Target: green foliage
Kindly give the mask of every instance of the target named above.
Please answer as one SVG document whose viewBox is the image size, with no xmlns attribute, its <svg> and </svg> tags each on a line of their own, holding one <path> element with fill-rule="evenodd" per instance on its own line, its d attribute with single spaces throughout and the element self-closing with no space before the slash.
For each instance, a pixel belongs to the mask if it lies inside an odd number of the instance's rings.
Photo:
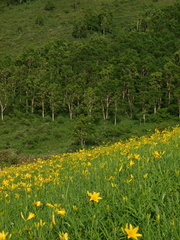
<svg viewBox="0 0 180 240">
<path fill-rule="evenodd" d="M 99 12 L 90 10 L 92 9 L 86 9 L 84 13 L 84 17 L 80 20 L 79 19 L 75 21 L 73 29 L 72 36 L 76 38 L 83 38 L 87 37 L 88 33 L 90 34 L 94 32 L 99 32 L 103 34 L 104 35 L 108 33 L 112 33 L 113 27 L 113 13 L 106 9 L 100 9 L 102 10 Z"/>
<path fill-rule="evenodd" d="M 44 6 L 44 10 L 50 11 L 54 10 L 55 6 L 51 1 L 47 1 L 46 5 Z"/>
<path fill-rule="evenodd" d="M 31 1 L 36 1 L 34 0 L 4 0 L 4 1 L 7 5 L 8 6 L 11 4 L 15 5 L 20 4 L 21 4 Z"/>
<path fill-rule="evenodd" d="M 36 156 L 46 157 L 47 156 L 58 153 L 61 154 L 68 151 L 71 151 L 70 147 L 72 143 L 72 134 L 74 123 L 67 118 L 62 117 L 57 118 L 57 121 L 52 122 L 51 118 L 49 119 L 45 118 L 44 122 L 40 119 L 34 116 L 25 116 L 9 118 L 7 117 L 4 121 L 4 123 L 1 122 L 0 129 L 1 138 L 0 141 L 0 151 L 2 152 L 4 151 L 13 152 L 17 158 L 17 162 L 26 161 L 28 159 L 32 160 Z M 3 159 L 1 163 L 8 165 L 11 158 L 6 156 L 1 159 Z"/>
<path fill-rule="evenodd" d="M 101 10 L 105 8 L 109 12 L 113 13 L 113 32 L 112 41 L 118 35 L 123 33 L 125 31 L 136 28 L 137 19 L 146 9 L 161 8 L 177 1 L 176 0 L 168 1 L 167 0 L 156 3 L 152 3 L 152 0 L 143 0 L 123 1 L 118 1 L 118 4 L 114 4 L 115 0 L 104 0 L 102 5 L 101 1 L 88 1 L 80 0 L 76 2 L 78 6 L 75 13 L 73 9 L 72 10 L 71 2 L 63 0 L 61 1 L 57 0 L 49 1 L 55 5 L 57 11 L 55 12 L 49 11 L 49 14 L 45 13 L 44 7 L 47 1 L 41 0 L 27 1 L 23 4 L 17 4 L 16 6 L 12 6 L 6 7 L 6 0 L 0 2 L 0 6 L 2 10 L 0 17 L 0 21 L 3 23 L 1 37 L 1 49 L 0 56 L 3 57 L 8 54 L 12 56 L 16 56 L 22 53 L 23 49 L 27 48 L 31 45 L 38 47 L 46 42 L 49 38 L 55 37 L 72 41 L 72 34 L 74 23 L 74 17 L 77 21 L 83 17 L 86 10 L 91 9 L 93 13 L 97 13 L 100 14 Z M 41 28 L 41 32 L 35 23 L 35 19 L 39 15 L 43 16 L 46 23 Z M 15 32 L 16 26 L 21 27 L 24 34 L 20 34 L 20 32 Z M 97 25 L 97 21 L 94 18 L 95 21 Z"/>
<path fill-rule="evenodd" d="M 22 154 L 20 154 L 12 149 L 8 148 L 7 150 L 0 150 L 0 164 L 1 168 L 8 166 L 9 166 L 21 163 L 23 161 L 26 159 L 26 156 Z"/>
<path fill-rule="evenodd" d="M 83 148 L 89 141 L 90 143 L 94 141 L 94 137 L 93 136 L 95 129 L 95 127 L 92 120 L 93 119 L 88 116 L 84 116 L 86 115 L 81 114 L 78 119 L 74 128 L 72 135 L 74 142 L 80 144 Z"/>
<path fill-rule="evenodd" d="M 76 21 L 74 24 L 72 35 L 73 37 L 78 38 L 86 38 L 87 36 L 87 29 L 86 25 L 82 22 L 80 21 Z"/>
<path fill-rule="evenodd" d="M 35 22 L 36 24 L 41 26 L 44 25 L 44 18 L 41 16 L 37 16 Z"/>
</svg>

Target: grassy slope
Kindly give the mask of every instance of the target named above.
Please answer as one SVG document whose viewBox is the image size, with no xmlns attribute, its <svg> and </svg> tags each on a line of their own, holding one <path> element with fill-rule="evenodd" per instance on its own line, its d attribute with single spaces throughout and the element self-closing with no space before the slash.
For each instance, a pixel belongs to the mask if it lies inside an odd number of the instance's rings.
<svg viewBox="0 0 180 240">
<path fill-rule="evenodd" d="M 139 139 L 131 139 L 130 141 L 117 143 L 111 146 L 101 146 L 91 150 L 51 157 L 49 160 L 45 161 L 38 159 L 33 163 L 3 169 L 0 173 L 0 231 L 6 231 L 8 235 L 12 234 L 11 240 L 23 239 L 24 240 L 34 239 L 43 240 L 49 239 L 56 240 L 60 232 L 68 232 L 70 239 L 78 240 L 124 240 L 128 239 L 126 234 L 122 229 L 128 223 L 133 225 L 133 227 L 139 226 L 138 233 L 143 235 L 137 240 L 179 240 L 180 233 L 179 196 L 179 176 L 180 172 L 179 168 L 180 146 L 180 128 L 176 128 L 173 132 L 157 132 L 150 137 L 143 137 Z M 96 202 L 91 201 L 86 191 L 99 193 L 100 201 Z M 60 215 L 59 210 L 63 211 L 64 216 Z M 31 216 L 28 221 L 27 216 Z"/>
<path fill-rule="evenodd" d="M 22 53 L 22 51 L 32 45 L 37 47 L 48 41 L 51 38 L 56 37 L 71 41 L 73 40 L 71 35 L 73 26 L 73 21 L 78 18 L 83 14 L 83 9 L 91 8 L 95 10 L 101 9 L 103 7 L 109 8 L 114 12 L 115 20 L 118 30 L 119 31 L 129 25 L 135 25 L 138 17 L 140 13 L 151 6 L 160 7 L 176 2 L 176 0 L 162 0 L 158 2 L 154 2 L 151 0 L 113 0 L 79 0 L 76 11 L 72 8 L 73 1 L 60 0 L 52 0 L 56 8 L 54 11 L 45 11 L 44 8 L 46 2 L 43 0 L 36 0 L 25 4 L 1 8 L 0 17 L 0 57 L 4 56 L 8 54 L 15 56 Z M 38 16 L 43 19 L 44 25 L 39 25 L 35 23 Z"/>
<path fill-rule="evenodd" d="M 72 133 L 76 123 L 76 119 L 70 120 L 69 118 L 65 118 L 59 117 L 53 122 L 48 118 L 43 122 L 41 118 L 40 119 L 36 117 L 27 119 L 23 118 L 15 118 L 11 119 L 5 118 L 5 121 L 0 123 L 0 166 L 9 166 L 10 164 L 19 163 L 23 161 L 28 161 L 32 159 L 37 157 L 46 158 L 51 155 L 61 154 L 65 152 L 72 152 L 76 150 L 79 146 L 73 144 L 73 137 Z M 135 136 L 149 135 L 153 133 L 155 128 L 162 129 L 166 128 L 170 125 L 174 126 L 178 122 L 171 122 L 151 123 L 139 124 L 139 121 L 132 120 L 124 118 L 119 121 L 116 126 L 108 121 L 103 121 L 98 124 L 93 135 L 97 145 L 104 143 L 102 142 L 111 143 L 117 141 L 120 139 L 124 140 L 129 138 Z"/>
</svg>

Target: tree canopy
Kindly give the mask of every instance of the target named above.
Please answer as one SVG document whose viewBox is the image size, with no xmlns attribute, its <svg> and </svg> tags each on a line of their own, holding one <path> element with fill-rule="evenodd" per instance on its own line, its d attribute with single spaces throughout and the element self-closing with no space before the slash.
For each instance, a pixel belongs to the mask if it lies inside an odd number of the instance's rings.
<svg viewBox="0 0 180 240">
<path fill-rule="evenodd" d="M 26 50 L 18 57 L 14 59 L 7 57 L 0 60 L 0 96 L 1 118 L 3 121 L 5 115 L 11 115 L 17 111 L 41 115 L 43 119 L 47 115 L 51 115 L 53 122 L 57 115 L 68 114 L 71 119 L 84 114 L 95 119 L 113 119 L 114 123 L 117 123 L 118 116 L 125 115 L 131 118 L 147 120 L 147 116 L 161 118 L 169 116 L 176 118 L 180 117 L 180 84 L 179 80 L 180 72 L 180 54 L 179 50 L 180 42 L 179 38 L 180 20 L 180 4 L 178 3 L 160 10 L 154 10 L 143 13 L 138 22 L 138 27 L 129 30 L 128 32 L 118 33 L 118 28 L 113 33 L 113 16 L 110 11 L 106 10 L 99 12 L 94 12 L 87 10 L 82 20 L 75 22 L 73 33 L 74 37 L 83 38 L 88 33 L 95 31 L 100 33 L 82 41 L 75 40 L 70 42 L 58 39 L 52 39 L 42 46 L 37 49 L 31 47 Z M 107 33 L 112 34 L 113 38 L 106 37 Z"/>
</svg>

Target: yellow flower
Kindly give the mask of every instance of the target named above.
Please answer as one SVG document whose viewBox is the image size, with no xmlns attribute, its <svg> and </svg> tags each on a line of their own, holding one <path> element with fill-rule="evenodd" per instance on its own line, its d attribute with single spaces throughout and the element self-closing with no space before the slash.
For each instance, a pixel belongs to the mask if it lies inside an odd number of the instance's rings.
<svg viewBox="0 0 180 240">
<path fill-rule="evenodd" d="M 124 201 L 127 201 L 128 199 L 128 197 L 126 196 L 124 197 L 122 197 L 123 202 Z"/>
<path fill-rule="evenodd" d="M 118 188 L 117 184 L 111 183 L 111 186 L 114 188 Z"/>
<path fill-rule="evenodd" d="M 120 172 L 121 171 L 123 167 L 121 166 L 118 171 Z"/>
<path fill-rule="evenodd" d="M 160 221 L 160 215 L 159 213 L 156 217 L 156 220 L 159 221 Z"/>
<path fill-rule="evenodd" d="M 53 205 L 49 203 L 46 203 L 46 207 L 47 206 L 54 208 L 58 208 L 62 205 L 60 204 L 55 204 Z"/>
<path fill-rule="evenodd" d="M 154 157 L 156 158 L 160 158 L 161 157 L 158 151 L 154 151 Z"/>
<path fill-rule="evenodd" d="M 8 231 L 6 234 L 3 230 L 1 233 L 0 231 L 0 240 L 5 240 L 7 235 L 8 235 Z"/>
<path fill-rule="evenodd" d="M 63 217 L 66 213 L 66 211 L 63 207 L 61 210 L 57 210 L 56 213 L 62 215 Z"/>
<path fill-rule="evenodd" d="M 53 212 L 52 217 L 52 222 L 55 226 L 56 225 L 55 216 Z"/>
<path fill-rule="evenodd" d="M 41 206 L 43 204 L 39 201 L 34 201 L 34 205 L 37 207 Z"/>
<path fill-rule="evenodd" d="M 7 186 L 9 185 L 9 180 L 3 180 L 2 183 Z"/>
<path fill-rule="evenodd" d="M 148 174 L 149 173 L 147 173 L 142 176 L 145 178 L 147 178 Z"/>
<path fill-rule="evenodd" d="M 105 180 L 110 181 L 110 180 L 114 180 L 115 178 L 116 177 L 111 176 L 108 178 L 105 177 Z"/>
<path fill-rule="evenodd" d="M 20 196 L 20 194 L 16 193 L 15 194 L 15 198 L 19 198 Z"/>
<path fill-rule="evenodd" d="M 35 217 L 36 215 L 34 213 L 30 212 L 27 219 L 25 220 L 29 220 Z"/>
<path fill-rule="evenodd" d="M 31 174 L 27 173 L 24 175 L 24 179 L 31 178 L 33 176 Z"/>
<path fill-rule="evenodd" d="M 173 219 L 170 223 L 172 226 L 175 226 L 175 223 Z"/>
<path fill-rule="evenodd" d="M 130 183 L 132 181 L 132 177 L 131 179 L 128 180 L 128 179 L 124 181 L 126 183 Z"/>
<path fill-rule="evenodd" d="M 55 209 L 56 208 L 60 208 L 61 204 L 54 204 Z"/>
<path fill-rule="evenodd" d="M 139 160 L 140 156 L 139 154 L 134 154 L 133 158 Z"/>
<path fill-rule="evenodd" d="M 59 233 L 59 236 L 60 240 L 68 240 L 69 239 L 67 231 L 66 233 L 61 232 L 63 233 Z"/>
<path fill-rule="evenodd" d="M 34 222 L 35 227 L 38 229 L 41 227 L 43 227 L 46 223 L 47 222 L 43 222 L 41 218 L 40 221 L 38 223 Z"/>
<path fill-rule="evenodd" d="M 137 232 L 139 228 L 138 226 L 134 228 L 133 228 L 131 224 L 130 224 L 128 228 L 128 222 L 126 225 L 126 228 L 124 229 L 128 236 L 128 240 L 130 238 L 136 239 L 134 240 L 138 240 L 138 238 L 136 238 L 142 236 L 142 234 L 137 233 Z"/>
<path fill-rule="evenodd" d="M 78 210 L 78 207 L 75 205 L 73 205 L 73 210 L 76 211 Z"/>
<path fill-rule="evenodd" d="M 46 207 L 47 206 L 54 208 L 54 206 L 52 204 L 48 203 L 46 203 Z"/>
<path fill-rule="evenodd" d="M 100 200 L 98 199 L 102 199 L 103 198 L 99 197 L 100 193 L 95 193 L 97 192 L 90 193 L 87 191 L 88 196 L 90 197 L 90 201 L 94 201 L 97 202 Z"/>
<path fill-rule="evenodd" d="M 36 215 L 33 213 L 31 212 L 30 211 L 28 216 L 27 219 L 25 219 L 23 213 L 21 211 L 21 217 L 26 221 L 27 221 L 35 217 Z"/>
<path fill-rule="evenodd" d="M 131 159 L 129 163 L 131 167 L 133 165 L 136 163 L 132 160 Z"/>
</svg>

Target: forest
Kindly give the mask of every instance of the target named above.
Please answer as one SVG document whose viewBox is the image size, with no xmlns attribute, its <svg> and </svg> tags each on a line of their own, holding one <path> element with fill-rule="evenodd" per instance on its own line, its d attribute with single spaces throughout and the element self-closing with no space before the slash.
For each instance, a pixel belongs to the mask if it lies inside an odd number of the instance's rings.
<svg viewBox="0 0 180 240">
<path fill-rule="evenodd" d="M 71 24 L 71 40 L 57 37 L 52 37 L 38 46 L 30 45 L 18 55 L 3 54 L 0 60 L 0 94 L 1 124 L 7 119 L 19 116 L 29 119 L 33 116 L 41 117 L 43 122 L 48 119 L 53 122 L 60 117 L 67 117 L 71 120 L 75 119 L 77 123 L 73 133 L 81 146 L 87 145 L 88 141 L 93 142 L 89 135 L 100 121 L 109 121 L 116 126 L 123 117 L 139 121 L 141 125 L 150 122 L 156 122 L 174 120 L 178 122 L 180 117 L 180 3 L 176 2 L 160 8 L 151 6 L 141 13 L 133 24 L 122 27 L 117 18 L 115 10 L 120 8 L 123 1 L 115 0 L 112 7 L 101 6 L 99 9 L 89 8 L 81 10 L 81 14 Z M 24 5 L 27 1 L 21 0 L 8 0 L 3 2 L 15 8 L 19 4 Z M 56 10 L 55 3 L 48 1 L 43 10 L 51 13 Z M 36 25 L 43 28 L 44 20 L 41 16 L 37 16 Z M 72 1 L 75 11 L 79 1 Z"/>
</svg>

